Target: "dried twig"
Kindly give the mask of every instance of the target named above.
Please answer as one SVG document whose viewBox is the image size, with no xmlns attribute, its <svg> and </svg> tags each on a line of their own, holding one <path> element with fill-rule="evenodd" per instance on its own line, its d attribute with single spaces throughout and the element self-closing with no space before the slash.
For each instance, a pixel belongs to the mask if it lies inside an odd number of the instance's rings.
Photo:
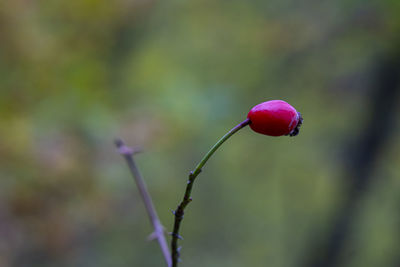
<svg viewBox="0 0 400 267">
<path fill-rule="evenodd" d="M 119 153 L 124 157 L 127 163 L 138 188 L 144 203 L 147 212 L 151 222 L 154 229 L 154 232 L 150 235 L 149 239 L 157 239 L 162 252 L 166 263 L 168 267 L 172 266 L 171 256 L 168 247 L 164 233 L 164 228 L 161 223 L 159 219 L 150 195 L 148 191 L 145 183 L 137 167 L 133 158 L 133 155 L 139 151 L 126 146 L 121 139 L 116 139 L 115 144 L 118 148 Z"/>
</svg>

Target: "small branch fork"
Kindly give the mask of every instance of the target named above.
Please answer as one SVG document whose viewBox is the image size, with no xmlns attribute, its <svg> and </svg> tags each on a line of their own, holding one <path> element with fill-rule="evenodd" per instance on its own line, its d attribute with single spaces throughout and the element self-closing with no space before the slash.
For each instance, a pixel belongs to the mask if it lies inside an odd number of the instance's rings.
<svg viewBox="0 0 400 267">
<path fill-rule="evenodd" d="M 141 151 L 127 147 L 121 139 L 118 139 L 114 142 L 118 149 L 118 151 L 125 159 L 138 188 L 143 201 L 150 220 L 154 229 L 154 231 L 149 237 L 150 240 L 156 239 L 158 242 L 164 257 L 166 263 L 168 267 L 172 267 L 172 262 L 169 250 L 166 239 L 164 235 L 164 228 L 161 223 L 159 219 L 151 198 L 144 181 L 137 167 L 133 158 L 134 154 Z"/>
<path fill-rule="evenodd" d="M 249 124 L 251 120 L 247 119 L 237 125 L 233 128 L 220 139 L 207 153 L 193 171 L 190 172 L 184 196 L 181 202 L 173 213 L 175 217 L 173 232 L 171 233 L 172 237 L 171 245 L 172 253 L 171 252 L 172 260 L 172 266 L 175 267 L 178 265 L 180 254 L 180 247 L 178 247 L 178 240 L 183 238 L 179 235 L 180 226 L 184 216 L 184 211 L 188 204 L 192 201 L 191 194 L 193 185 L 196 178 L 202 170 L 202 168 L 208 160 L 221 145 L 229 138 L 235 133 Z"/>
</svg>

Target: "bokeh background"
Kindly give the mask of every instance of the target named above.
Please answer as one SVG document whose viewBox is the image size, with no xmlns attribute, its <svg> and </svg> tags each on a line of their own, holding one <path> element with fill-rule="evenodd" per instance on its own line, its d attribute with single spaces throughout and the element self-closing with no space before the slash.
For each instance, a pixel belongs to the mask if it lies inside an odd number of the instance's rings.
<svg viewBox="0 0 400 267">
<path fill-rule="evenodd" d="M 281 99 L 288 101 L 303 114 L 304 123 L 299 136 L 274 138 L 256 134 L 247 127 L 231 138 L 211 159 L 196 182 L 191 203 L 183 221 L 182 266 L 221 266 L 318 267 L 322 266 L 387 267 L 400 265 L 400 107 L 400 2 L 396 0 L 374 0 L 304 1 L 284 0 L 262 1 L 216 1 L 92 0 L 68 1 L 13 0 L 0 2 L 0 267 L 28 267 L 77 266 L 92 267 L 163 266 L 164 262 L 157 243 L 145 241 L 151 229 L 144 207 L 127 167 L 113 145 L 114 138 L 121 137 L 130 145 L 143 147 L 144 152 L 136 157 L 163 223 L 170 232 L 173 221 L 172 211 L 183 195 L 188 173 L 216 140 L 245 117 L 251 107 L 263 101 Z"/>
</svg>

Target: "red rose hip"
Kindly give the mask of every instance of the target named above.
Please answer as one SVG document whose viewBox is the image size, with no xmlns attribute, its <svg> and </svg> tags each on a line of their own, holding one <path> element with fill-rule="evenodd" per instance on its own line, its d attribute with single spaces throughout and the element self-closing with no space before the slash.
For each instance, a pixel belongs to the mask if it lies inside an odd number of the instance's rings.
<svg viewBox="0 0 400 267">
<path fill-rule="evenodd" d="M 299 132 L 299 128 L 303 120 L 300 113 L 296 111 L 296 109 L 286 102 L 281 100 L 273 100 L 264 102 L 253 107 L 248 114 L 247 117 L 250 121 L 250 128 L 255 132 L 271 136 L 280 136 L 285 135 L 296 136 Z"/>
</svg>

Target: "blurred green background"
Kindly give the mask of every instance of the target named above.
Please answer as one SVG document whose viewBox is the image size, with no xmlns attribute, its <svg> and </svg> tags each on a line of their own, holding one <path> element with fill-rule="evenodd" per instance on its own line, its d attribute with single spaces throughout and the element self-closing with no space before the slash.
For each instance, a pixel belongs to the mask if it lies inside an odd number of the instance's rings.
<svg viewBox="0 0 400 267">
<path fill-rule="evenodd" d="M 400 25 L 400 2 L 396 0 L 363 1 L 357 0 L 322 1 L 308 0 L 239 1 L 65 0 L 42 1 L 14 0 L 0 2 L 0 267 L 127 266 L 164 266 L 158 243 L 145 241 L 151 228 L 136 187 L 123 160 L 113 145 L 113 138 L 121 137 L 130 145 L 144 147 L 144 152 L 136 157 L 163 223 L 170 232 L 173 221 L 172 211 L 183 195 L 188 173 L 208 150 L 225 132 L 244 119 L 252 106 L 271 99 L 283 99 L 292 104 L 305 118 L 299 136 L 274 138 L 256 134 L 247 127 L 231 138 L 210 160 L 194 186 L 193 201 L 187 209 L 182 230 L 182 266 L 267 266 L 272 267 L 309 266 L 400 266 L 400 133 L 399 129 Z"/>
</svg>

